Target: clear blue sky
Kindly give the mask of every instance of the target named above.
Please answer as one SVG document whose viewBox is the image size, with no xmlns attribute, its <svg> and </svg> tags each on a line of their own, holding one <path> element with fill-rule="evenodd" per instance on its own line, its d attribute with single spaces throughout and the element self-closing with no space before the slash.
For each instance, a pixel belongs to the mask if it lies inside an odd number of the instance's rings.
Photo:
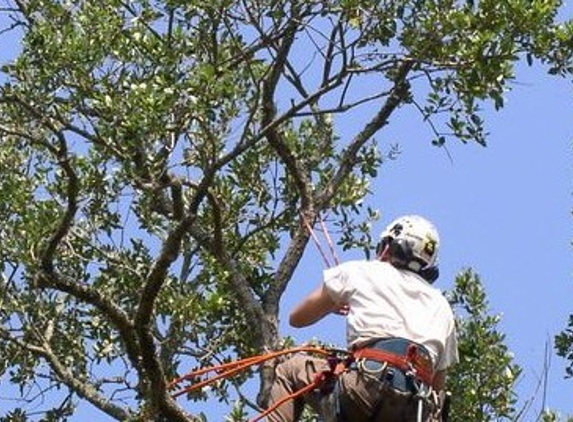
<svg viewBox="0 0 573 422">
<path fill-rule="evenodd" d="M 541 393 L 535 391 L 544 367 L 546 342 L 550 342 L 550 363 L 547 407 L 573 416 L 573 380 L 564 380 L 564 362 L 555 355 L 552 346 L 553 337 L 564 328 L 569 314 L 573 312 L 573 247 L 572 193 L 573 189 L 573 99 L 571 82 L 548 77 L 541 68 L 522 68 L 518 74 L 518 82 L 508 97 L 506 107 L 499 112 L 486 114 L 490 134 L 488 148 L 451 142 L 448 147 L 453 163 L 443 149 L 431 147 L 429 130 L 421 124 L 413 110 L 403 109 L 387 130 L 377 137 L 383 146 L 398 142 L 403 150 L 400 159 L 386 163 L 372 188 L 373 194 L 368 203 L 382 212 L 382 220 L 373 228 L 376 234 L 393 218 L 404 213 L 421 213 L 434 220 L 442 236 L 441 277 L 436 286 L 446 289 L 451 287 L 456 274 L 464 267 L 471 267 L 480 274 L 487 290 L 493 313 L 502 313 L 501 329 L 507 336 L 507 343 L 524 370 L 518 390 L 522 402 L 538 396 L 524 421 L 535 420 L 539 411 Z M 284 321 L 290 307 L 320 282 L 320 260 L 311 245 L 308 255 L 296 273 L 286 293 L 281 314 Z M 316 337 L 344 344 L 344 320 L 334 315 L 311 328 L 292 330 L 282 322 L 283 334 L 294 335 L 300 342 Z M 101 414 L 84 408 L 78 421 L 89 418 L 105 422 Z M 1 36 L 2 56 L 11 52 L 5 36 Z M 355 258 L 356 253 L 341 254 L 342 259 Z M 220 414 L 220 409 L 213 408 L 213 415 Z"/>
</svg>

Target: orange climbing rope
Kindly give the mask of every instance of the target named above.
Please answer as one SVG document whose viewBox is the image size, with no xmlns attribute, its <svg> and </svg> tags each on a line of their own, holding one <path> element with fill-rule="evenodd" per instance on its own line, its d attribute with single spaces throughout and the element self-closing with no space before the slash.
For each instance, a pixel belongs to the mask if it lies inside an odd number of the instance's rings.
<svg viewBox="0 0 573 422">
<path fill-rule="evenodd" d="M 257 422 L 275 411 L 283 404 L 316 390 L 320 390 L 324 394 L 331 392 L 334 387 L 334 383 L 340 374 L 347 370 L 350 364 L 355 359 L 352 357 L 348 357 L 345 359 L 336 358 L 333 354 L 329 352 L 328 361 L 330 368 L 321 372 L 317 373 L 313 381 L 309 384 L 276 402 L 257 417 L 248 422 Z M 345 350 L 343 354 L 348 354 Z"/>
<path fill-rule="evenodd" d="M 175 398 L 187 393 L 198 390 L 221 379 L 230 377 L 253 366 L 259 365 L 264 362 L 284 355 L 302 352 L 321 354 L 328 357 L 332 352 L 323 348 L 306 346 L 292 348 L 281 350 L 251 357 L 223 364 L 198 369 L 180 377 L 172 381 L 168 386 L 169 390 L 174 390 L 183 381 L 195 379 L 206 374 L 213 372 L 218 373 L 216 375 L 176 391 L 171 396 Z"/>
</svg>

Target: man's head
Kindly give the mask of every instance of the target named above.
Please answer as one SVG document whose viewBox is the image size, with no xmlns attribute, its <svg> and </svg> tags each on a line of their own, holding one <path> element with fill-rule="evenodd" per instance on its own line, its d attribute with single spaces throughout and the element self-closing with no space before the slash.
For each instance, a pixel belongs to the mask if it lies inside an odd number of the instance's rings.
<svg viewBox="0 0 573 422">
<path fill-rule="evenodd" d="M 425 218 L 415 215 L 401 216 L 388 225 L 381 235 L 379 243 L 377 247 L 377 253 L 379 258 L 390 262 L 396 267 L 409 270 L 418 273 L 429 282 L 433 282 L 438 277 L 437 260 L 440 240 L 437 230 L 433 224 Z"/>
</svg>

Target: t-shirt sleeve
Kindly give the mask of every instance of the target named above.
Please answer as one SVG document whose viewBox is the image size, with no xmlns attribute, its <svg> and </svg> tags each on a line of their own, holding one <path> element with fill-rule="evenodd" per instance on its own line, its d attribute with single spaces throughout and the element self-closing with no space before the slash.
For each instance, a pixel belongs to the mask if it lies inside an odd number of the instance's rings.
<svg viewBox="0 0 573 422">
<path fill-rule="evenodd" d="M 448 368 L 454 364 L 458 362 L 459 358 L 458 354 L 458 350 L 457 337 L 455 327 L 455 323 L 452 317 L 452 321 L 450 326 L 448 335 L 445 342 L 444 352 L 441 359 L 438 363 L 437 370 L 444 370 Z"/>
<path fill-rule="evenodd" d="M 346 302 L 350 296 L 353 287 L 350 284 L 348 275 L 345 263 L 340 265 L 326 269 L 323 274 L 324 278 L 324 285 L 327 291 L 330 295 L 337 303 L 342 302 Z"/>
</svg>

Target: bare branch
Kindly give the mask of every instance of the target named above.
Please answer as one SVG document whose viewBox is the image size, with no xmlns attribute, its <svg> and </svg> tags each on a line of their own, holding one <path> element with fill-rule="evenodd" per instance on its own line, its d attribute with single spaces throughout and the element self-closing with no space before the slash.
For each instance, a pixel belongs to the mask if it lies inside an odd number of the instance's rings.
<svg viewBox="0 0 573 422">
<path fill-rule="evenodd" d="M 298 27 L 298 18 L 293 18 L 279 48 L 270 73 L 263 83 L 262 100 L 262 124 L 267 128 L 275 118 L 276 112 L 274 97 L 280 77 L 284 72 L 290 50 L 294 42 Z M 276 127 L 267 131 L 266 137 L 269 143 L 281 158 L 285 164 L 289 171 L 290 176 L 294 179 L 301 197 L 301 205 L 304 210 L 311 206 L 311 186 L 310 179 L 304 169 L 300 167 L 300 163 L 286 144 Z M 298 14 L 294 6 L 292 12 L 294 16 Z"/>
<path fill-rule="evenodd" d="M 407 75 L 415 62 L 409 60 L 402 62 L 396 73 L 393 90 L 378 112 L 364 128 L 354 138 L 346 149 L 341 160 L 341 164 L 336 173 L 330 182 L 316 198 L 318 209 L 325 207 L 335 194 L 338 188 L 353 169 L 356 162 L 356 156 L 361 147 L 379 130 L 386 125 L 390 116 L 407 98 L 409 94 L 409 85 L 407 81 Z"/>
<path fill-rule="evenodd" d="M 331 72 L 334 59 L 335 56 L 334 51 L 335 53 L 336 38 L 340 37 L 341 42 L 343 42 L 343 38 L 342 25 L 339 21 L 333 28 L 330 35 L 327 49 L 325 55 L 325 61 L 323 69 L 322 82 L 323 87 L 331 78 Z M 343 60 L 342 67 L 346 67 L 346 60 Z M 342 51 L 345 52 L 344 48 Z"/>
</svg>

